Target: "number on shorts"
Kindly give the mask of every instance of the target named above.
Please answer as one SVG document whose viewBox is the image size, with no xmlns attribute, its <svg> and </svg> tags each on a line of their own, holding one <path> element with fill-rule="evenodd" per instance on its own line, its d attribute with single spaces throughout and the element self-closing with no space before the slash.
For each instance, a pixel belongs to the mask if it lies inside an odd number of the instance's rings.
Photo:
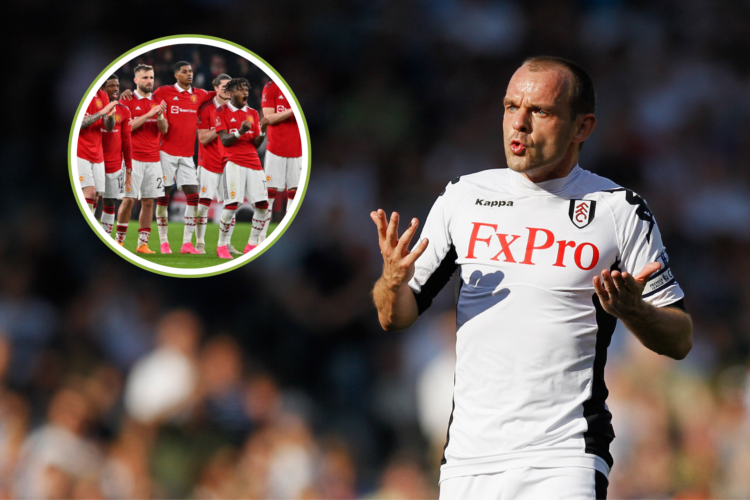
<svg viewBox="0 0 750 500">
<path fill-rule="evenodd" d="M 117 178 L 118 184 L 118 190 L 121 191 L 123 190 L 123 180 L 122 176 L 118 176 Z"/>
<path fill-rule="evenodd" d="M 157 178 L 157 189 L 161 189 L 163 186 L 162 182 L 162 178 L 163 177 L 159 176 Z"/>
</svg>

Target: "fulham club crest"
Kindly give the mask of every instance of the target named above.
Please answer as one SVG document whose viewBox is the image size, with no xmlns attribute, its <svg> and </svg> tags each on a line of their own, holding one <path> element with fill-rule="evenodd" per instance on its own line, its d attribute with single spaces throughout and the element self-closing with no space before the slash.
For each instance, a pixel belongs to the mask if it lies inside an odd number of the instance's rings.
<svg viewBox="0 0 750 500">
<path fill-rule="evenodd" d="M 578 200 L 574 199 L 570 200 L 569 217 L 572 223 L 577 227 L 581 229 L 589 225 L 594 220 L 596 201 L 590 200 Z"/>
</svg>

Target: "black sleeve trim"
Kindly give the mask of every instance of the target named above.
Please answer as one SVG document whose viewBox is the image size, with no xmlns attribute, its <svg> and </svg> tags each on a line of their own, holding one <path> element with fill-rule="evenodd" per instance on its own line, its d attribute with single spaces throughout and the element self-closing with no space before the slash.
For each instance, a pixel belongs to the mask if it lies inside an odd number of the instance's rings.
<svg viewBox="0 0 750 500">
<path fill-rule="evenodd" d="M 686 312 L 687 312 L 684 298 L 675 302 L 661 307 L 672 307 L 680 309 Z"/>
<path fill-rule="evenodd" d="M 457 255 L 454 245 L 452 243 L 450 248 L 443 259 L 440 264 L 424 284 L 423 284 L 419 293 L 413 291 L 415 297 L 417 302 L 418 310 L 420 315 L 431 305 L 434 298 L 445 285 L 458 267 L 456 263 Z"/>
</svg>

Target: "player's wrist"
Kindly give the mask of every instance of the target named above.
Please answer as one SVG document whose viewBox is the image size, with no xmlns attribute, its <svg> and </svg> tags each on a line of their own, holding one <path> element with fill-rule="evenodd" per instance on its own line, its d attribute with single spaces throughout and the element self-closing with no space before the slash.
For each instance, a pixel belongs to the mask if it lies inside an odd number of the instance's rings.
<svg viewBox="0 0 750 500">
<path fill-rule="evenodd" d="M 239 139 L 244 133 L 245 132 L 240 132 L 240 130 L 236 130 L 233 135 L 237 138 Z"/>
</svg>

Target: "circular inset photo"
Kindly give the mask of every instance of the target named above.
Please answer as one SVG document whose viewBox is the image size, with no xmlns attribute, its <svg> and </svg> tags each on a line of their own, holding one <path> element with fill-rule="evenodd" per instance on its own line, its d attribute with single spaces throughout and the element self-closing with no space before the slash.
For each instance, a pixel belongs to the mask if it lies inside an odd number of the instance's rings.
<svg viewBox="0 0 750 500">
<path fill-rule="evenodd" d="M 69 146 L 69 168 L 74 195 L 87 221 L 104 242 L 130 262 L 157 273 L 171 276 L 198 277 L 222 273 L 246 264 L 270 248 L 291 223 L 303 200 L 310 172 L 310 141 L 307 126 L 297 99 L 281 76 L 259 56 L 234 43 L 213 37 L 186 35 L 157 39 L 130 50 L 105 68 L 80 102 L 71 130 Z"/>
</svg>

